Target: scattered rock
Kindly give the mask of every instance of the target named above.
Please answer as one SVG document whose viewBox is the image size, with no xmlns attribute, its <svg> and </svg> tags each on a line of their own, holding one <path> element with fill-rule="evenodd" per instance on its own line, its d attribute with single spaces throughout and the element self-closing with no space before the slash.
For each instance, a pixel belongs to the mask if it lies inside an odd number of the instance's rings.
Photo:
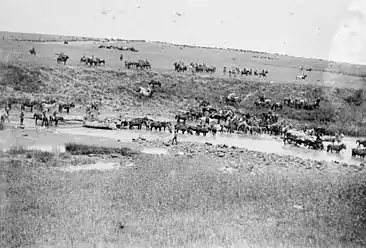
<svg viewBox="0 0 366 248">
<path fill-rule="evenodd" d="M 225 155 L 225 153 L 221 152 L 219 153 L 218 154 L 219 157 L 224 157 Z"/>
</svg>

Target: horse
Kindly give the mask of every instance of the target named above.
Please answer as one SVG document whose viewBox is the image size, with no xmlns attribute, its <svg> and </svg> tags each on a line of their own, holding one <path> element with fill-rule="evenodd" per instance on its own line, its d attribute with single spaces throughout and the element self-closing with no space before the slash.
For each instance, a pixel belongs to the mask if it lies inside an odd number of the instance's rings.
<svg viewBox="0 0 366 248">
<path fill-rule="evenodd" d="M 296 80 L 305 80 L 307 76 L 308 75 L 297 75 L 296 78 Z"/>
<path fill-rule="evenodd" d="M 148 118 L 146 117 L 142 117 L 144 118 L 135 118 L 131 120 L 128 122 L 129 126 L 129 129 L 131 129 L 135 126 L 137 126 L 140 131 L 141 129 L 143 124 L 147 127 L 148 125 L 147 124 Z"/>
<path fill-rule="evenodd" d="M 49 123 L 51 126 L 54 121 L 56 127 L 58 126 L 58 122 L 60 121 L 65 122 L 64 118 L 61 116 L 54 116 L 50 115 L 49 118 Z"/>
<path fill-rule="evenodd" d="M 153 91 L 149 86 L 147 89 L 143 87 L 139 87 L 137 91 L 139 94 L 140 99 L 142 95 L 143 96 L 151 98 L 153 93 Z"/>
<path fill-rule="evenodd" d="M 38 101 L 36 100 L 27 100 L 21 104 L 21 110 L 25 111 L 25 107 L 29 107 L 30 108 L 30 112 L 33 112 L 33 108 L 38 104 Z"/>
<path fill-rule="evenodd" d="M 34 47 L 33 48 L 29 50 L 30 54 L 32 55 L 36 55 L 36 51 Z"/>
<path fill-rule="evenodd" d="M 56 108 L 57 104 L 56 103 L 50 104 L 44 103 L 44 101 L 41 105 L 41 109 L 42 111 L 47 110 L 47 112 L 50 112 L 51 109 Z"/>
<path fill-rule="evenodd" d="M 161 87 L 161 82 L 153 79 L 149 82 L 149 85 L 151 88 L 156 86 Z"/>
<path fill-rule="evenodd" d="M 65 66 L 67 61 L 67 60 L 71 58 L 70 57 L 66 55 L 59 55 L 59 57 L 57 59 L 57 64 L 62 63 L 63 62 Z"/>
<path fill-rule="evenodd" d="M 283 108 L 282 104 L 279 102 L 275 102 L 277 103 L 273 103 L 271 107 L 272 111 L 273 110 L 279 109 L 282 110 Z"/>
<path fill-rule="evenodd" d="M 334 144 L 329 144 L 327 147 L 327 152 L 332 151 L 330 152 L 336 151 L 336 153 L 340 153 L 340 152 L 342 149 L 346 149 L 346 145 L 342 143 L 343 144 L 338 145 Z"/>
<path fill-rule="evenodd" d="M 37 120 L 42 120 L 42 125 L 41 125 L 43 128 L 44 123 L 46 127 L 49 127 L 49 121 L 48 119 L 44 114 L 40 113 L 35 113 L 33 117 L 35 120 L 35 125 L 37 125 Z"/>
<path fill-rule="evenodd" d="M 35 125 L 37 125 L 37 121 L 39 120 L 43 120 L 44 115 L 41 113 L 34 113 L 33 118 L 34 120 L 35 118 Z"/>
<path fill-rule="evenodd" d="M 361 149 L 353 148 L 352 151 L 352 157 L 354 157 L 358 156 L 364 158 L 365 158 L 366 154 L 366 149 Z"/>
<path fill-rule="evenodd" d="M 175 118 L 179 124 L 180 120 L 183 120 L 184 125 L 186 121 L 190 116 L 188 115 L 190 114 L 177 114 L 175 117 Z"/>
<path fill-rule="evenodd" d="M 69 114 L 70 108 L 75 108 L 75 103 L 73 102 L 69 103 L 59 103 L 58 109 L 61 114 L 62 112 L 63 111 L 61 110 L 66 109 L 67 114 Z"/>
<path fill-rule="evenodd" d="M 164 132 L 165 131 L 167 127 L 171 125 L 171 123 L 170 122 L 162 121 L 153 121 L 148 124 L 150 125 L 148 125 L 150 130 L 154 129 L 157 130 L 161 131 L 163 127 Z"/>
<path fill-rule="evenodd" d="M 192 131 L 183 123 L 177 123 L 174 127 L 177 132 L 179 131 L 183 132 L 181 133 L 184 134 L 186 132 L 190 134 L 192 134 Z"/>
<path fill-rule="evenodd" d="M 5 109 L 1 108 L 3 109 L 0 109 L 0 117 L 1 123 L 4 123 L 6 118 L 10 124 L 10 122 L 9 117 Z"/>
<path fill-rule="evenodd" d="M 357 143 L 359 148 L 362 144 L 363 147 L 366 147 L 366 140 L 358 140 L 357 139 L 356 143 L 356 145 Z"/>
</svg>

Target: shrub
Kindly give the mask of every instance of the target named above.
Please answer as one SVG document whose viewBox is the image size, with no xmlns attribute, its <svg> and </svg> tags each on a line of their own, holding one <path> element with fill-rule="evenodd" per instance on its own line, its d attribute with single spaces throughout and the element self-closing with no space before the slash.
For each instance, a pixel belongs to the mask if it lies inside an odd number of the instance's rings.
<svg viewBox="0 0 366 248">
<path fill-rule="evenodd" d="M 136 152 L 129 148 L 125 147 L 107 147 L 91 145 L 72 143 L 67 143 L 65 146 L 65 150 L 71 154 L 74 155 L 83 155 L 98 154 L 102 155 L 113 154 L 119 154 L 123 156 L 131 156 L 135 154 L 136 154 Z"/>
</svg>

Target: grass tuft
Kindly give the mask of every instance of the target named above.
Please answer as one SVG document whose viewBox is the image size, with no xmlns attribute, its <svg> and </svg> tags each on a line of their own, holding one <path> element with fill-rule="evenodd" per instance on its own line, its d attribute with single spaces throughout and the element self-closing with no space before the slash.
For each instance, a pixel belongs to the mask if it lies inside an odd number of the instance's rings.
<svg viewBox="0 0 366 248">
<path fill-rule="evenodd" d="M 65 150 L 71 154 L 74 155 L 88 155 L 93 154 L 102 155 L 115 154 L 119 154 L 123 156 L 131 156 L 137 153 L 130 148 L 124 147 L 107 147 L 91 145 L 72 143 L 69 143 L 65 144 Z"/>
</svg>

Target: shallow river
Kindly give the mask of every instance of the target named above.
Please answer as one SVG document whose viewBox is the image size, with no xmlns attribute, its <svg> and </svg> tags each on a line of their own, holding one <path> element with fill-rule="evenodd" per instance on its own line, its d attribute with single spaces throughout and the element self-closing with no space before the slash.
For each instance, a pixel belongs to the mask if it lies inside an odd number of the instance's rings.
<svg viewBox="0 0 366 248">
<path fill-rule="evenodd" d="M 186 134 L 185 135 L 179 134 L 178 140 L 203 143 L 208 142 L 215 144 L 226 144 L 231 146 L 233 145 L 251 150 L 263 152 L 274 153 L 282 155 L 291 155 L 307 159 L 346 162 L 359 162 L 363 160 L 351 158 L 351 149 L 356 147 L 356 141 L 358 138 L 345 137 L 343 143 L 347 146 L 347 150 L 343 150 L 340 154 L 332 154 L 325 151 L 319 151 L 291 145 L 284 145 L 282 140 L 277 137 L 267 135 L 255 136 L 251 135 L 223 134 L 217 134 L 216 136 L 208 135 L 206 137 Z M 134 130 L 103 130 L 80 128 L 75 128 L 71 129 L 60 129 L 59 132 L 64 133 L 78 135 L 83 135 L 121 140 L 123 142 L 130 142 L 132 138 L 136 138 L 141 136 L 147 139 L 157 139 L 168 140 L 170 137 L 170 133 L 166 132 L 153 132 Z"/>
<path fill-rule="evenodd" d="M 168 140 L 171 134 L 167 132 L 161 132 L 140 130 L 103 130 L 84 128 L 59 128 L 56 130 L 48 130 L 37 131 L 33 129 L 27 130 L 7 130 L 0 133 L 0 149 L 6 149 L 12 146 L 18 146 L 20 145 L 32 148 L 45 149 L 64 152 L 64 143 L 72 141 L 100 145 L 121 145 L 120 141 L 132 148 L 137 148 L 131 141 L 131 140 L 140 136 L 150 140 L 157 139 Z M 284 145 L 282 141 L 277 137 L 265 135 L 258 136 L 229 134 L 218 134 L 215 136 L 209 135 L 205 136 L 187 135 L 178 134 L 178 141 L 186 141 L 203 143 L 208 142 L 215 144 L 222 144 L 233 145 L 251 150 L 270 153 L 275 153 L 281 155 L 290 155 L 306 159 L 346 162 L 347 163 L 359 163 L 362 159 L 356 159 L 351 157 L 351 149 L 355 147 L 357 138 L 345 137 L 343 143 L 347 145 L 347 150 L 343 150 L 340 154 L 332 154 L 325 151 L 319 151 L 291 145 Z"/>
</svg>

